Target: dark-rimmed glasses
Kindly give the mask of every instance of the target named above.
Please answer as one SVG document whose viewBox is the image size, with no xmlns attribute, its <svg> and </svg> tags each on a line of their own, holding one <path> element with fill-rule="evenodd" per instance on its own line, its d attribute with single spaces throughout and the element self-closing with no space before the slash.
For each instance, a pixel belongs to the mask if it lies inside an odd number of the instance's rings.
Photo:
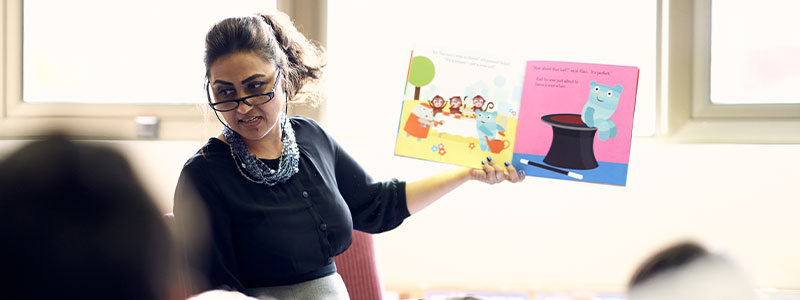
<svg viewBox="0 0 800 300">
<path fill-rule="evenodd" d="M 274 97 L 277 84 L 280 78 L 280 69 L 278 69 L 274 84 L 272 90 L 266 93 L 256 94 L 237 99 L 226 100 L 217 102 L 213 102 L 211 92 L 210 81 L 206 83 L 207 96 L 210 107 L 216 111 L 223 112 L 231 111 L 237 109 L 242 101 L 243 102 L 251 106 L 256 106 L 265 104 L 272 100 Z"/>
</svg>

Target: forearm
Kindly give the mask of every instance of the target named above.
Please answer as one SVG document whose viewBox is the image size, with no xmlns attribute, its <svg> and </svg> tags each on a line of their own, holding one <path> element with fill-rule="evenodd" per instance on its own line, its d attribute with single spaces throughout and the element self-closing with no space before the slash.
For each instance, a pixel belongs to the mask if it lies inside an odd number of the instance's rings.
<svg viewBox="0 0 800 300">
<path fill-rule="evenodd" d="M 412 215 L 421 210 L 470 179 L 472 170 L 468 168 L 456 168 L 440 173 L 436 174 L 421 180 L 406 183 L 406 195 L 407 207 Z"/>
</svg>

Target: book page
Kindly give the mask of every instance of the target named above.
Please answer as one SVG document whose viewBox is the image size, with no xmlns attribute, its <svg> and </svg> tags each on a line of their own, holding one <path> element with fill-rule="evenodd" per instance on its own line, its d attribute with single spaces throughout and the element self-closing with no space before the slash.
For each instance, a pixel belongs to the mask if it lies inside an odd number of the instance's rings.
<svg viewBox="0 0 800 300">
<path fill-rule="evenodd" d="M 528 175 L 551 178 L 620 185 L 626 184 L 639 70 L 635 67 L 583 63 L 544 61 L 529 61 L 527 65 L 520 110 L 520 116 L 513 161 L 514 167 L 524 169 Z"/>
<path fill-rule="evenodd" d="M 481 163 L 489 157 L 499 162 L 511 162 L 515 141 L 525 62 L 442 49 L 417 47 L 411 56 L 397 135 L 395 151 L 397 155 L 481 169 Z"/>
</svg>

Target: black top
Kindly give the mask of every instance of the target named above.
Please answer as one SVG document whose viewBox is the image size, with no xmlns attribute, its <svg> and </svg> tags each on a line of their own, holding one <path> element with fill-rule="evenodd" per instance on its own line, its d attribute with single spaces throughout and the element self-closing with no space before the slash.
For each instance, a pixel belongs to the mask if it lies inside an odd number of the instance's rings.
<svg viewBox="0 0 800 300">
<path fill-rule="evenodd" d="M 353 229 L 374 233 L 390 230 L 400 225 L 409 214 L 406 202 L 405 183 L 394 179 L 387 182 L 376 182 L 314 121 L 300 116 L 291 119 L 300 153 L 299 171 L 286 182 L 271 187 L 251 182 L 244 178 L 236 167 L 228 145 L 219 139 L 212 138 L 184 165 L 175 194 L 174 213 L 178 224 L 186 224 L 192 217 L 191 202 L 195 194 L 209 216 L 210 229 L 209 250 L 193 266 L 210 285 L 199 289 L 231 288 L 242 291 L 247 288 L 293 284 L 329 275 L 336 271 L 332 257 L 344 251 L 351 243 Z M 274 166 L 278 161 L 266 161 Z"/>
</svg>

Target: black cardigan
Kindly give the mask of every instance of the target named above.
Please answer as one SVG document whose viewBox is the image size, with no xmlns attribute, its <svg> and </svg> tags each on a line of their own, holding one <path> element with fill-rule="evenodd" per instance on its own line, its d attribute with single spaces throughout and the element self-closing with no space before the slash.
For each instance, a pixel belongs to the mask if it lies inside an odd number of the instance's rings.
<svg viewBox="0 0 800 300">
<path fill-rule="evenodd" d="M 201 251 L 199 259 L 190 263 L 193 271 L 199 273 L 208 283 L 199 290 L 225 288 L 243 291 L 248 288 L 293 284 L 329 275 L 336 271 L 332 257 L 344 251 L 351 243 L 353 229 L 374 233 L 390 230 L 400 225 L 409 214 L 406 202 L 405 183 L 395 179 L 385 182 L 376 182 L 317 124 L 308 118 L 295 117 L 291 119 L 300 152 L 299 172 L 285 182 L 271 187 L 251 182 L 244 178 L 234 164 L 229 146 L 219 139 L 212 138 L 184 165 L 175 194 L 174 213 L 179 226 L 185 229 L 196 227 L 193 203 L 197 203 L 208 215 L 209 229 L 205 251 Z M 277 165 L 275 160 L 266 163 Z"/>
</svg>

